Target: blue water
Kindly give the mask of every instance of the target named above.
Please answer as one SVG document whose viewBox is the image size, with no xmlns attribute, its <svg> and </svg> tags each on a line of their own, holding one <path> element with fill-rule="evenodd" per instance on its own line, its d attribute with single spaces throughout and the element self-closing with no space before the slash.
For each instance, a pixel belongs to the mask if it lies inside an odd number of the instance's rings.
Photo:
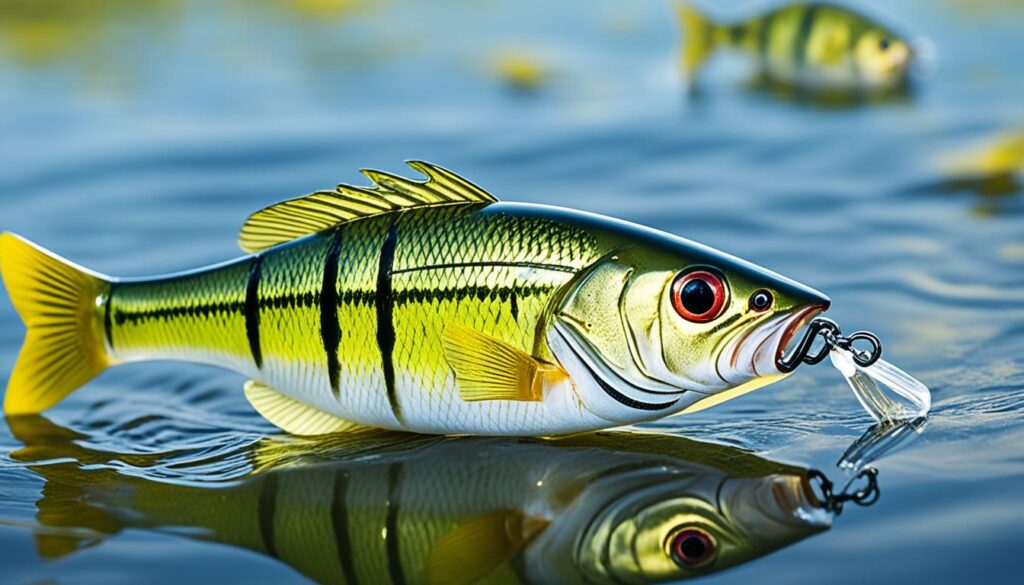
<svg viewBox="0 0 1024 585">
<path fill-rule="evenodd" d="M 928 426 L 913 443 L 877 461 L 881 498 L 871 507 L 847 506 L 828 531 L 704 579 L 727 583 L 1006 582 L 1016 577 L 1015 553 L 1024 545 L 1024 208 L 1022 169 L 951 176 L 944 161 L 963 152 L 982 152 L 1024 125 L 1024 11 L 1016 1 L 902 0 L 865 8 L 930 46 L 909 94 L 889 101 L 829 106 L 751 88 L 742 59 L 719 54 L 706 66 L 698 95 L 687 93 L 676 62 L 680 34 L 669 2 L 516 2 L 322 0 L 243 2 L 239 0 L 38 0 L 0 3 L 0 229 L 15 231 L 101 273 L 135 276 L 176 271 L 232 258 L 242 218 L 269 203 L 344 182 L 362 184 L 361 167 L 404 173 L 403 159 L 425 159 L 458 171 L 503 199 L 567 206 L 628 219 L 706 243 L 816 287 L 833 298 L 830 316 L 849 329 L 869 328 L 883 340 L 887 357 L 932 388 L 934 405 Z M 53 523 L 40 509 L 48 485 L 87 483 L 98 477 L 127 489 L 139 482 L 218 489 L 255 477 L 251 452 L 275 431 L 245 404 L 238 375 L 181 364 L 136 364 L 109 371 L 19 433 L 0 421 L 0 564 L 4 582 L 303 582 L 302 569 L 240 545 L 204 542 L 201 523 L 129 522 L 87 547 L 50 556 L 39 551 L 40 533 L 78 543 L 75 522 Z M 836 372 L 825 365 L 803 368 L 782 383 L 701 413 L 652 425 L 657 429 L 843 477 L 835 461 L 872 424 Z M 6 296 L 0 296 L 0 382 L 13 366 L 24 331 Z M 544 71 L 536 87 L 518 87 L 500 64 L 513 56 Z M 749 13 L 746 3 L 703 2 L 710 13 L 723 18 Z M 145 518 L 146 511 L 126 506 L 120 515 Z M 79 472 L 48 477 L 70 465 Z"/>
</svg>

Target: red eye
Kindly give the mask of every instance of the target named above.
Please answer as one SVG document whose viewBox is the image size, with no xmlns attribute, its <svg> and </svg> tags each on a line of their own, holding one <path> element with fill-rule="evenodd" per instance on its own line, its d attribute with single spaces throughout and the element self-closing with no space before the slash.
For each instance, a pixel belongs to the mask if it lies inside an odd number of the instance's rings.
<svg viewBox="0 0 1024 585">
<path fill-rule="evenodd" d="M 678 314 L 689 321 L 701 323 L 712 321 L 720 315 L 725 304 L 727 291 L 721 278 L 710 272 L 701 270 L 680 274 L 672 284 L 671 295 L 673 305 Z"/>
<path fill-rule="evenodd" d="M 715 542 L 708 534 L 699 529 L 691 528 L 677 533 L 670 542 L 670 552 L 673 559 L 677 564 L 686 568 L 694 568 L 704 563 L 713 557 L 715 550 Z"/>
</svg>

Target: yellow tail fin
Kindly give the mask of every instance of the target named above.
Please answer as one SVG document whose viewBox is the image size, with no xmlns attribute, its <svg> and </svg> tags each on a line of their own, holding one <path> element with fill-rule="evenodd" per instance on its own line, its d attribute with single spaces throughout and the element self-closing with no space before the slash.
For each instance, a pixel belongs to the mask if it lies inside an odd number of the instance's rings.
<svg viewBox="0 0 1024 585">
<path fill-rule="evenodd" d="M 682 53 L 682 64 L 689 83 L 693 83 L 697 72 L 701 65 L 714 50 L 716 45 L 716 26 L 701 13 L 682 2 L 677 2 L 678 17 L 684 38 Z"/>
<path fill-rule="evenodd" d="M 8 382 L 4 403 L 4 413 L 9 414 L 37 413 L 51 407 L 104 370 L 111 362 L 102 341 L 102 329 L 97 318 L 97 300 L 109 290 L 108 280 L 62 259 L 11 233 L 1 233 L 0 238 L 0 272 L 15 308 L 27 327 L 27 334 L 16 364 Z"/>
</svg>

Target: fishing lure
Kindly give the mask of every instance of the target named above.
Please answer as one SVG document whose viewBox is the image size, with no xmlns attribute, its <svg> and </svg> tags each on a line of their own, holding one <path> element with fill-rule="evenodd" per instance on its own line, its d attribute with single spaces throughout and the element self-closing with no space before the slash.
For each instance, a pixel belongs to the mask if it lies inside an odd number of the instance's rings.
<svg viewBox="0 0 1024 585">
<path fill-rule="evenodd" d="M 780 379 L 793 370 L 783 364 L 785 347 L 803 325 L 830 306 L 829 299 L 821 293 L 745 261 L 694 242 L 623 221 L 555 207 L 498 202 L 489 193 L 446 169 L 423 162 L 408 163 L 428 177 L 422 183 L 378 171 L 363 171 L 376 185 L 370 188 L 343 186 L 273 205 L 247 218 L 238 241 L 249 256 L 191 272 L 141 279 L 115 279 L 80 268 L 12 234 L 0 235 L 0 269 L 15 307 L 28 327 L 25 343 L 9 380 L 3 407 L 9 415 L 46 410 L 111 365 L 144 360 L 169 359 L 218 365 L 249 376 L 244 393 L 254 408 L 276 426 L 296 434 L 316 435 L 365 426 L 438 434 L 551 435 L 614 427 L 704 409 Z"/>
<path fill-rule="evenodd" d="M 685 36 L 682 56 L 683 68 L 692 80 L 703 63 L 719 46 L 730 47 L 750 56 L 756 62 L 759 73 L 767 80 L 809 90 L 882 90 L 894 88 L 904 83 L 913 55 L 910 45 L 894 32 L 864 16 L 839 6 L 822 3 L 793 4 L 776 9 L 764 15 L 737 24 L 717 25 L 687 5 L 680 3 L 678 7 L 679 19 Z"/>
</svg>

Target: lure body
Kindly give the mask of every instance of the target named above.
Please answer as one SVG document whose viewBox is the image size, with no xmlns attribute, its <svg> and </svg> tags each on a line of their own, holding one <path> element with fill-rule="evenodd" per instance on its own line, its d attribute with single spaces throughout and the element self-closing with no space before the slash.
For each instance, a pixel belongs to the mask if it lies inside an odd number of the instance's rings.
<svg viewBox="0 0 1024 585">
<path fill-rule="evenodd" d="M 217 365 L 250 376 L 245 394 L 256 410 L 282 429 L 299 434 L 324 434 L 364 426 L 420 432 L 496 435 L 551 435 L 613 427 L 709 406 L 782 377 L 777 362 L 790 336 L 808 319 L 828 306 L 828 299 L 816 291 L 708 247 L 636 225 L 580 212 L 544 206 L 502 203 L 450 171 L 422 163 L 411 163 L 431 178 L 423 183 L 370 171 L 377 188 L 342 187 L 274 205 L 249 217 L 239 243 L 254 254 L 227 263 L 182 274 L 146 279 L 112 279 L 78 268 L 12 235 L 0 235 L 0 269 L 30 333 L 4 399 L 6 412 L 35 412 L 48 407 L 109 365 L 134 361 L 170 359 Z"/>
<path fill-rule="evenodd" d="M 440 433 L 534 434 L 587 428 L 600 422 L 575 405 L 522 401 L 461 401 L 453 372 L 446 361 L 441 342 L 445 324 L 456 322 L 533 355 L 550 356 L 543 333 L 545 313 L 561 287 L 602 254 L 595 237 L 576 218 L 535 206 L 493 204 L 489 206 L 449 206 L 384 215 L 355 222 L 210 269 L 153 281 L 114 283 L 103 311 L 109 315 L 111 354 L 120 361 L 175 359 L 229 367 L 342 419 L 378 427 Z"/>
<path fill-rule="evenodd" d="M 823 3 L 790 4 L 744 22 L 725 25 L 714 24 L 688 6 L 680 5 L 679 12 L 685 39 L 683 50 L 683 65 L 689 74 L 694 75 L 704 60 L 719 46 L 732 48 L 748 56 L 756 65 L 758 71 L 765 81 L 802 89 L 851 91 L 891 89 L 904 83 L 912 54 L 909 45 L 894 32 L 864 16 L 840 6 Z"/>
</svg>

